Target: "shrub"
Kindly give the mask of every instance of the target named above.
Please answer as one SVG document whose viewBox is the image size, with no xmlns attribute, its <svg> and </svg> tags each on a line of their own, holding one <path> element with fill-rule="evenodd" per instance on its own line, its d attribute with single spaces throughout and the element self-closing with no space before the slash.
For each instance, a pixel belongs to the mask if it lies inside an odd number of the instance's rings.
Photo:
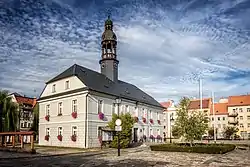
<svg viewBox="0 0 250 167">
<path fill-rule="evenodd" d="M 168 144 L 154 145 L 150 146 L 152 152 L 153 151 L 159 151 L 176 152 L 188 152 L 199 153 L 216 154 L 222 154 L 226 153 L 235 149 L 235 145 L 229 144 L 204 144 L 202 143 L 196 144 L 191 147 L 189 143 L 180 143 L 178 144 Z"/>
</svg>

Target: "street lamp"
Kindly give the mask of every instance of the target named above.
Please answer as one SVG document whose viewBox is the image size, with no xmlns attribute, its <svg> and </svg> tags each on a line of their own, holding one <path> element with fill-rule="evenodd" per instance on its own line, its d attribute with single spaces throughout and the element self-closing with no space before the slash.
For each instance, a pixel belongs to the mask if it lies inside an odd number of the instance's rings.
<svg viewBox="0 0 250 167">
<path fill-rule="evenodd" d="M 120 126 L 121 124 L 121 122 L 119 118 L 120 118 L 119 115 L 120 117 L 119 111 L 120 113 L 119 108 L 120 110 L 120 105 L 122 100 L 119 98 L 118 97 L 115 101 L 116 105 L 117 104 L 118 109 L 117 116 L 118 114 L 118 119 L 116 121 L 117 126 Z M 117 131 L 118 137 L 118 148 L 117 146 L 118 150 L 118 156 L 120 156 L 120 135 L 119 131 Z"/>
<path fill-rule="evenodd" d="M 170 117 L 170 143 L 172 143 L 172 121 L 174 121 L 173 114 L 171 114 Z"/>
</svg>

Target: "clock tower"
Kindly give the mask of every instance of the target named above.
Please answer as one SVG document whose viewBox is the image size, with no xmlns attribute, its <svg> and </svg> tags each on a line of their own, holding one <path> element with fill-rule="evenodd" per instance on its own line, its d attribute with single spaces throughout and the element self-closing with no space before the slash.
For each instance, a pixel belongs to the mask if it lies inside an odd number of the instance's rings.
<svg viewBox="0 0 250 167">
<path fill-rule="evenodd" d="M 101 73 L 108 77 L 111 80 L 115 82 L 119 81 L 118 80 L 118 67 L 119 61 L 117 60 L 116 49 L 117 43 L 117 39 L 115 34 L 113 31 L 113 23 L 109 15 L 108 18 L 105 22 L 104 28 L 105 28 L 103 33 L 102 36 L 102 40 L 101 44 L 102 48 L 102 54 L 101 59 L 99 62 L 99 63 L 101 67 Z"/>
</svg>

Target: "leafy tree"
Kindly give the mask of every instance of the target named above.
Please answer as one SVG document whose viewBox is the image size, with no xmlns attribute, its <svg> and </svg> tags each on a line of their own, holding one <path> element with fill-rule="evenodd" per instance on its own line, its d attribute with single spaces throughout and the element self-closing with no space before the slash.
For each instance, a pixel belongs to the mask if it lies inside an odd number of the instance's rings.
<svg viewBox="0 0 250 167">
<path fill-rule="evenodd" d="M 214 137 L 214 128 L 212 127 L 213 128 L 209 128 L 208 133 L 209 137 Z M 216 136 L 218 132 L 218 128 L 216 128 L 215 132 L 216 130 Z"/>
<path fill-rule="evenodd" d="M 109 127 L 113 130 L 115 130 L 115 122 L 118 118 L 121 119 L 122 123 L 122 131 L 117 133 L 120 133 L 120 144 L 121 148 L 127 148 L 129 145 L 131 140 L 132 134 L 132 129 L 135 122 L 135 121 L 129 113 L 123 114 L 123 113 L 119 115 L 119 118 L 117 114 L 113 114 L 112 119 L 108 124 Z M 115 134 L 114 139 L 111 144 L 111 146 L 117 148 L 118 140 L 117 134 L 116 136 Z"/>
<path fill-rule="evenodd" d="M 8 91 L 3 90 L 1 91 L 0 92 L 0 120 L 1 118 L 0 124 L 1 126 L 0 131 L 15 131 L 17 130 L 18 118 L 18 105 L 13 102 L 12 101 L 10 96 L 9 98 Z M 1 121 L 4 120 L 4 122 Z"/>
<path fill-rule="evenodd" d="M 204 135 L 208 127 L 208 120 L 202 112 L 198 111 L 193 111 L 192 113 L 188 112 L 188 108 L 190 101 L 190 99 L 186 97 L 183 97 L 180 101 L 177 111 L 177 118 L 175 122 L 175 124 L 172 129 L 176 136 L 181 137 L 181 136 L 185 138 L 186 141 L 190 142 L 191 147 L 194 141 L 202 138 L 202 135 Z"/>
<path fill-rule="evenodd" d="M 37 103 L 33 109 L 33 114 L 34 118 L 31 130 L 36 132 L 37 134 L 38 132 L 39 118 L 39 106 Z"/>
<path fill-rule="evenodd" d="M 225 138 L 229 139 L 238 132 L 239 129 L 236 127 L 230 126 L 228 126 L 224 128 L 223 133 L 223 134 Z"/>
</svg>

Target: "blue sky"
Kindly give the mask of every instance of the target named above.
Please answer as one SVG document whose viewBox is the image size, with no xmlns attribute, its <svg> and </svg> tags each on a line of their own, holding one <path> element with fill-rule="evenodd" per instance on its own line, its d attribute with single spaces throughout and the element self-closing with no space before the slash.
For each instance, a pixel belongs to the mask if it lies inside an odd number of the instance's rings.
<svg viewBox="0 0 250 167">
<path fill-rule="evenodd" d="M 75 63 L 99 71 L 98 61 L 101 55 L 100 44 L 104 21 L 107 17 L 107 11 L 111 10 L 115 33 L 117 34 L 118 40 L 119 78 L 136 85 L 160 101 L 171 99 L 177 100 L 182 96 L 198 97 L 198 78 L 203 78 L 204 95 L 208 97 L 213 89 L 217 99 L 228 95 L 245 94 L 250 91 L 250 40 L 250 0 L 167 0 L 61 0 L 1 0 L 0 5 L 0 88 L 18 92 L 30 96 L 37 96 L 41 93 L 46 81 L 69 67 Z"/>
</svg>

